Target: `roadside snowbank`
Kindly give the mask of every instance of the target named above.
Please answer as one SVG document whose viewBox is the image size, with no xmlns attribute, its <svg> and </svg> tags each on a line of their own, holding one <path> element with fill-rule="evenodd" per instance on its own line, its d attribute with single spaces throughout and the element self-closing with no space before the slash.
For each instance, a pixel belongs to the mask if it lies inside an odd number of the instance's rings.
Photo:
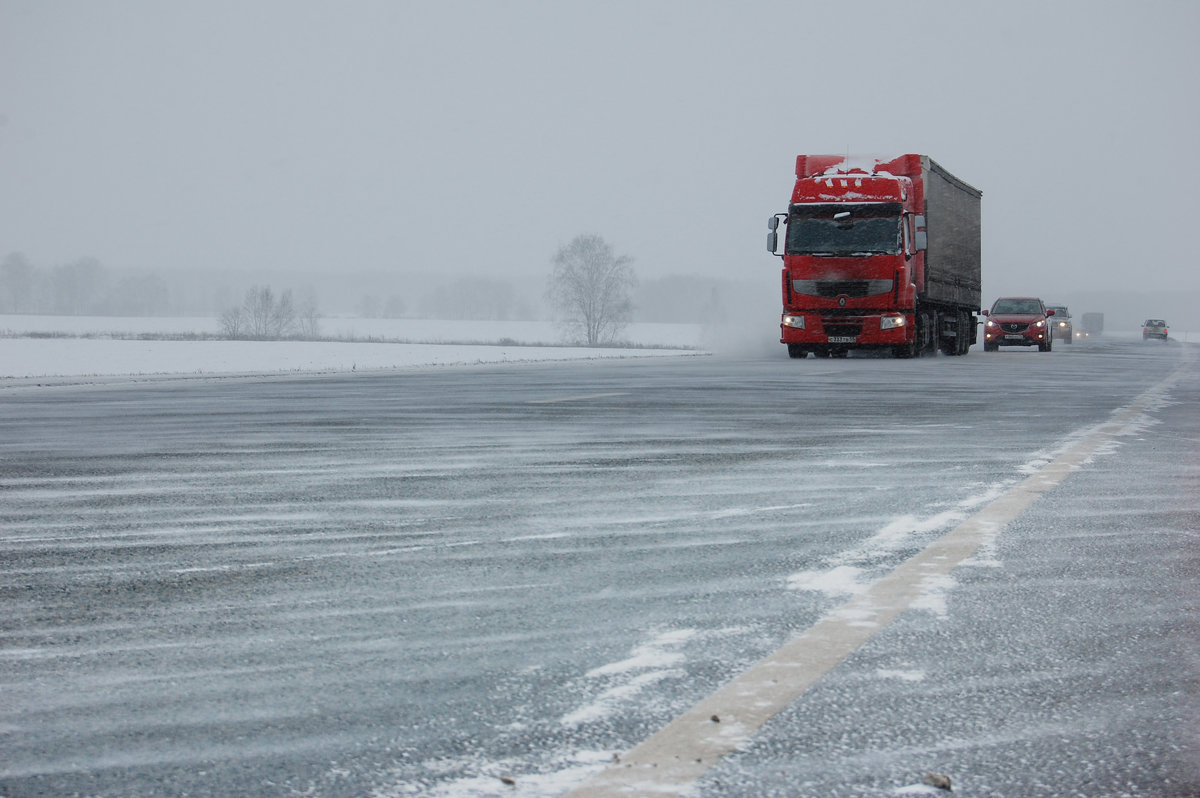
<svg viewBox="0 0 1200 798">
<path fill-rule="evenodd" d="M 629 348 L 592 348 L 561 345 L 554 324 L 534 322 L 456 322 L 417 320 L 322 320 L 322 333 L 327 336 L 357 340 L 305 342 L 291 341 L 146 340 L 139 335 L 215 335 L 217 323 L 211 319 L 0 316 L 0 379 L 76 376 L 141 376 L 175 374 L 273 374 L 295 372 L 357 371 L 412 367 L 535 361 L 694 355 L 702 337 L 698 325 L 642 324 L 628 328 Z"/>
</svg>

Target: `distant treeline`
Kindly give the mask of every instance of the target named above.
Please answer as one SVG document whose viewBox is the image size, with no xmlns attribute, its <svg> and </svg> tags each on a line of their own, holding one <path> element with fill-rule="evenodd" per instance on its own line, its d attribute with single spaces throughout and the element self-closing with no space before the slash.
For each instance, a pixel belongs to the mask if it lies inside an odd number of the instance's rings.
<svg viewBox="0 0 1200 798">
<path fill-rule="evenodd" d="M 326 274 L 294 273 L 267 269 L 251 272 L 216 269 L 194 272 L 165 269 L 148 271 L 109 268 L 94 257 L 85 257 L 63 264 L 37 264 L 18 251 L 0 258 L 0 314 L 135 316 L 207 316 L 216 318 L 242 303 L 247 291 L 268 285 L 279 294 L 290 290 L 297 307 L 319 307 L 322 316 L 356 316 L 368 318 L 432 318 L 452 320 L 546 321 L 553 317 L 545 297 L 550 266 L 543 275 L 498 276 L 442 272 L 407 273 L 385 271 L 332 270 Z M 642 276 L 632 293 L 634 322 L 699 323 L 725 320 L 749 303 L 755 307 L 754 318 L 761 316 L 767 329 L 778 321 L 771 318 L 778 310 L 778 273 L 767 268 L 762 275 L 742 274 L 727 280 L 680 275 L 647 279 Z"/>
<path fill-rule="evenodd" d="M 17 251 L 0 259 L 0 313 L 18 314 L 128 316 L 218 316 L 240 305 L 247 291 L 260 286 L 272 286 L 280 293 L 291 292 L 299 306 L 320 307 L 325 314 L 385 318 L 416 317 L 531 320 L 541 319 L 541 285 L 536 286 L 531 302 L 518 286 L 503 280 L 459 278 L 442 276 L 347 272 L 315 275 L 266 270 L 247 272 L 215 269 L 200 272 L 115 270 L 90 256 L 54 266 L 35 263 Z"/>
<path fill-rule="evenodd" d="M 0 312 L 66 315 L 122 315 L 135 316 L 158 315 L 169 311 L 169 288 L 161 278 L 153 274 L 138 274 L 112 275 L 96 258 L 82 258 L 72 262 L 49 267 L 32 264 L 22 253 L 10 253 L 0 263 Z"/>
</svg>

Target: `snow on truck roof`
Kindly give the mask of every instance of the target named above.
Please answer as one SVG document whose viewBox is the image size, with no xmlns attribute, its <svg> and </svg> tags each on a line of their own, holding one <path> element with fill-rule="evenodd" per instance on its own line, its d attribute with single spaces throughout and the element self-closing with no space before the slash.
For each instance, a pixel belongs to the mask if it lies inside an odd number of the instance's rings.
<svg viewBox="0 0 1200 798">
<path fill-rule="evenodd" d="M 796 176 L 802 178 L 815 177 L 855 172 L 878 176 L 910 176 L 921 173 L 923 156 L 913 154 L 908 154 L 897 156 L 873 155 L 798 155 L 796 165 Z"/>
</svg>

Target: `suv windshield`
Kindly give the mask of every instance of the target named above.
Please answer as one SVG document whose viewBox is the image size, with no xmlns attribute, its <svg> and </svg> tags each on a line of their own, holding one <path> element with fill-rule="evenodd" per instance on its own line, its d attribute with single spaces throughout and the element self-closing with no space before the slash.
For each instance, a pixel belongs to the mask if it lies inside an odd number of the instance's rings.
<svg viewBox="0 0 1200 798">
<path fill-rule="evenodd" d="M 1041 304 L 1037 299 L 1004 299 L 997 300 L 992 309 L 992 314 L 1041 314 L 1043 311 Z"/>
<path fill-rule="evenodd" d="M 902 207 L 897 203 L 853 204 L 840 203 L 807 206 L 795 205 L 790 208 L 785 253 L 791 255 L 898 254 L 902 252 Z"/>
</svg>

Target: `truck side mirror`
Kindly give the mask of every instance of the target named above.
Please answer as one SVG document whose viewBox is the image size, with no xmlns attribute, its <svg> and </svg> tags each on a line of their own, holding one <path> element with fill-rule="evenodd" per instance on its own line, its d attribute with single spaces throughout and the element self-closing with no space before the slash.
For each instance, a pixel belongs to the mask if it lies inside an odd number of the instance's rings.
<svg viewBox="0 0 1200 798">
<path fill-rule="evenodd" d="M 767 238 L 767 249 L 772 254 L 778 255 L 778 230 L 782 214 L 776 214 L 768 219 L 768 224 L 769 232 Z"/>
<path fill-rule="evenodd" d="M 924 214 L 918 214 L 914 216 L 915 236 L 915 251 L 927 251 L 928 247 L 928 238 L 926 228 L 926 218 Z"/>
</svg>

